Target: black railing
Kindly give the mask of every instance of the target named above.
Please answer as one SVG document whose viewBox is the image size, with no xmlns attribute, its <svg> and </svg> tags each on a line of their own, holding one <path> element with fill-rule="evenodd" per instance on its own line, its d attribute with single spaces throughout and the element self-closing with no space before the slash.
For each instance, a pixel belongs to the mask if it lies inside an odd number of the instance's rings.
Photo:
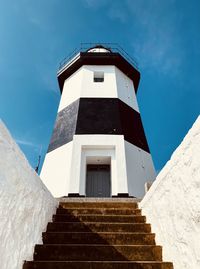
<svg viewBox="0 0 200 269">
<path fill-rule="evenodd" d="M 73 57 L 75 61 L 79 57 L 79 53 L 82 52 L 86 52 L 91 48 L 101 46 L 106 49 L 111 50 L 111 52 L 115 53 L 119 53 L 132 65 L 136 68 L 138 69 L 138 64 L 135 58 L 129 55 L 121 46 L 116 43 L 81 43 L 80 46 L 73 51 L 59 63 L 58 73 L 65 67 L 73 62 Z"/>
</svg>

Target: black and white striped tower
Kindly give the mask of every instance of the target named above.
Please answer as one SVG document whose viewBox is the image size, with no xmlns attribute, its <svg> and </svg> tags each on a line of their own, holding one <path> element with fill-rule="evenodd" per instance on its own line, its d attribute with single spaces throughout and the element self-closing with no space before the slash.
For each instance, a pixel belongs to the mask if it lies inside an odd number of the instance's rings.
<svg viewBox="0 0 200 269">
<path fill-rule="evenodd" d="M 145 135 L 141 119 L 137 102 L 136 95 L 140 78 L 140 74 L 131 60 L 124 52 L 114 48 L 107 48 L 106 46 L 98 45 L 86 50 L 81 50 L 72 58 L 66 62 L 58 72 L 58 81 L 62 95 L 52 136 L 42 169 L 41 174 L 41 178 L 53 194 L 57 197 L 66 196 L 109 197 L 119 196 L 124 197 L 129 196 L 142 197 L 144 193 L 144 183 L 150 180 L 154 180 L 155 176 L 154 167 Z"/>
</svg>

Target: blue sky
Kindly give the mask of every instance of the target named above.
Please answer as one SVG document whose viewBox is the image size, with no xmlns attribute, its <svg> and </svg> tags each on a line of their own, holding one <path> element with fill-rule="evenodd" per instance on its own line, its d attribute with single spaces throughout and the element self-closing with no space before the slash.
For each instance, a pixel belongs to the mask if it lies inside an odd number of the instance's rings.
<svg viewBox="0 0 200 269">
<path fill-rule="evenodd" d="M 60 94 L 56 77 L 56 72 L 60 61 L 83 42 L 117 42 L 131 55 L 137 59 L 141 76 L 141 80 L 138 92 L 138 101 L 146 134 L 156 169 L 160 170 L 170 157 L 173 151 L 179 144 L 199 114 L 200 108 L 200 1 L 172 0 L 75 0 L 20 0 L 16 1 L 6 0 L 0 0 L 0 116 L 24 152 L 32 166 L 36 166 L 38 156 L 41 150 L 43 160 L 48 146 L 60 98 Z"/>
</svg>

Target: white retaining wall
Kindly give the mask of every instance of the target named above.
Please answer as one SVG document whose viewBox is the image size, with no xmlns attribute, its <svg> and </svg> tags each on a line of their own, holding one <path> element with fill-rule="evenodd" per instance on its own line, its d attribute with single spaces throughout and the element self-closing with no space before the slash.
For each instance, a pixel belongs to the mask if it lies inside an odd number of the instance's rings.
<svg viewBox="0 0 200 269">
<path fill-rule="evenodd" d="M 140 204 L 143 214 L 147 216 L 147 221 L 151 223 L 153 232 L 156 232 L 156 242 L 163 246 L 163 256 L 165 261 L 172 261 L 174 265 L 174 269 L 200 269 L 200 117 L 199 117 L 180 145 L 173 154 L 170 160 L 165 166 L 159 174 L 157 178 L 143 199 Z"/>
<path fill-rule="evenodd" d="M 34 244 L 42 242 L 42 232 L 45 231 L 47 223 L 52 220 L 52 216 L 56 209 L 57 203 L 30 165 L 21 151 L 10 135 L 0 119 L 0 269 L 22 269 L 23 261 L 26 260 L 32 260 L 33 256 Z"/>
</svg>

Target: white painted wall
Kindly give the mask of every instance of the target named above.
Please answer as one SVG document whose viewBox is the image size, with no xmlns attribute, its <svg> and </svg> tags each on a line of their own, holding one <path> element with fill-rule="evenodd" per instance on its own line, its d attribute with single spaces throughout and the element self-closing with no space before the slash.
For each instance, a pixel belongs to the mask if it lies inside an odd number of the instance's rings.
<svg viewBox="0 0 200 269">
<path fill-rule="evenodd" d="M 63 87 L 63 91 L 58 111 L 59 112 L 67 106 L 76 100 L 81 97 L 90 98 L 118 98 L 139 112 L 137 101 L 133 84 L 132 80 L 131 80 L 117 68 L 114 66 L 96 66 L 84 65 L 72 75 L 67 79 L 66 79 Z M 104 82 L 93 82 L 93 75 L 94 71 L 100 72 L 104 72 Z"/>
<path fill-rule="evenodd" d="M 60 103 L 58 108 L 58 112 L 59 112 L 67 106 L 78 99 L 81 95 L 82 83 L 83 72 L 83 68 L 82 67 L 79 69 L 67 79 L 66 79 L 63 87 L 63 91 L 61 97 Z"/>
<path fill-rule="evenodd" d="M 73 141 L 70 142 L 46 154 L 40 176 L 42 180 L 47 187 L 55 197 L 61 197 L 67 195 L 68 193 L 70 178 L 71 167 L 72 155 Z"/>
<path fill-rule="evenodd" d="M 83 75 L 82 86 L 81 97 L 99 97 L 116 98 L 117 96 L 117 92 L 115 74 L 115 70 L 114 66 L 104 66 L 86 65 L 84 66 L 83 67 Z M 100 72 L 104 72 L 104 82 L 94 82 L 93 79 L 94 71 Z"/>
<path fill-rule="evenodd" d="M 85 196 L 85 176 L 86 156 L 94 156 L 98 154 L 101 156 L 111 156 L 111 163 L 112 183 L 111 181 L 112 189 L 112 195 L 115 195 L 119 193 L 126 193 L 128 192 L 126 168 L 125 156 L 124 139 L 123 135 L 75 135 L 73 142 L 72 160 L 71 171 L 71 179 L 69 189 L 69 193 L 78 193 Z"/>
<path fill-rule="evenodd" d="M 117 90 L 118 98 L 131 107 L 135 110 L 139 112 L 139 110 L 137 100 L 133 83 L 133 81 L 116 67 L 115 66 L 115 71 Z"/>
<path fill-rule="evenodd" d="M 10 135 L 8 131 L 0 120 L 0 243 L 0 269 L 22 269 L 23 261 L 26 260 L 32 260 L 34 245 L 42 242 L 42 232 L 46 230 L 46 225 L 52 218 L 52 216 L 55 212 L 57 203 L 35 172 L 30 166 L 24 155 L 19 148 Z"/>
<path fill-rule="evenodd" d="M 155 180 L 156 175 L 151 155 L 145 151 L 130 143 L 126 141 L 125 140 L 125 144 L 126 166 L 127 170 L 128 186 L 129 194 L 134 196 L 138 198 L 142 198 L 144 195 L 145 188 L 144 187 L 146 182 Z"/>
<path fill-rule="evenodd" d="M 55 197 L 59 197 L 66 196 L 70 193 L 78 193 L 85 196 L 86 176 L 86 163 L 88 157 L 111 157 L 111 177 L 112 195 L 116 195 L 119 193 L 128 193 L 136 197 L 140 198 L 144 196 L 144 188 L 145 182 L 155 180 L 155 172 L 153 162 L 150 154 L 126 141 L 124 141 L 124 135 L 75 135 L 73 141 L 66 144 L 46 154 L 42 169 L 40 176 L 43 182 Z"/>
<path fill-rule="evenodd" d="M 174 269 L 200 269 L 200 117 L 199 117 L 180 145 L 175 151 L 169 161 L 162 170 L 140 204 L 143 214 L 147 216 L 147 220 L 151 223 L 153 232 L 156 232 L 156 239 L 157 243 L 163 246 L 163 254 L 164 260 L 172 261 L 174 265 Z"/>
</svg>

